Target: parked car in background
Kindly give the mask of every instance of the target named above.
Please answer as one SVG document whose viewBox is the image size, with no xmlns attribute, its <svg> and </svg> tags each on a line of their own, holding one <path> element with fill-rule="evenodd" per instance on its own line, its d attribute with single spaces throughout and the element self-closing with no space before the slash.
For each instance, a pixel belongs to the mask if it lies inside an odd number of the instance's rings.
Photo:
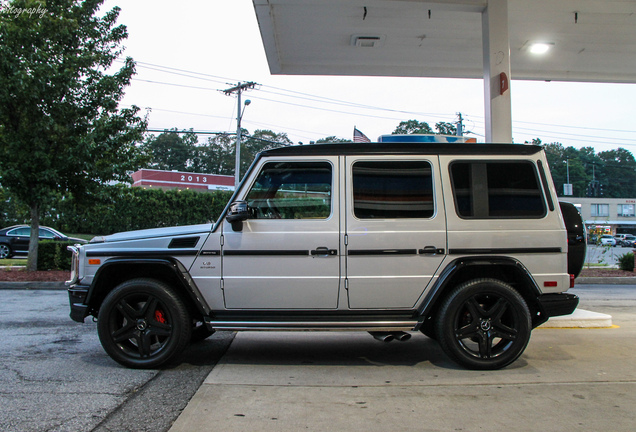
<svg viewBox="0 0 636 432">
<path fill-rule="evenodd" d="M 629 234 L 616 234 L 615 233 L 614 238 L 616 241 L 617 245 L 622 245 L 622 240 Z"/>
<path fill-rule="evenodd" d="M 27 225 L 14 225 L 0 230 L 0 259 L 10 258 L 15 255 L 27 255 L 29 247 L 31 227 Z M 72 241 L 78 243 L 88 243 L 83 239 L 69 237 L 50 227 L 42 226 L 39 229 L 39 240 Z"/>
<path fill-rule="evenodd" d="M 625 235 L 619 243 L 621 246 L 626 247 L 635 247 L 636 243 L 636 236 L 628 234 L 629 235 Z"/>
<path fill-rule="evenodd" d="M 598 244 L 602 246 L 616 246 L 617 244 L 616 240 L 613 236 L 609 235 L 601 235 L 598 241 Z"/>
</svg>

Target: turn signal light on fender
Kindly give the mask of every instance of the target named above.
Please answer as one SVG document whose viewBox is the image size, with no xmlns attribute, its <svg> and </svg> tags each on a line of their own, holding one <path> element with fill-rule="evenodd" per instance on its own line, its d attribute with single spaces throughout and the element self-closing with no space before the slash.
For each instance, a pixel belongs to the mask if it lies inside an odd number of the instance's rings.
<svg viewBox="0 0 636 432">
<path fill-rule="evenodd" d="M 89 259 L 88 262 L 89 265 L 97 265 L 101 264 L 101 260 L 99 259 Z"/>
</svg>

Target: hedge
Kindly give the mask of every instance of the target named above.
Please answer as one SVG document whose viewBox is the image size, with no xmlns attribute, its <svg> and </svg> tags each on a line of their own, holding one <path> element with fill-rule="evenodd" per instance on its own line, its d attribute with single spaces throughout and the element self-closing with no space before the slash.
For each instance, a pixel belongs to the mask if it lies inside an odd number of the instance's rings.
<svg viewBox="0 0 636 432">
<path fill-rule="evenodd" d="M 38 242 L 38 249 L 37 270 L 71 270 L 72 253 L 67 250 L 67 246 L 75 244 L 72 242 L 60 242 L 49 240 L 46 240 Z"/>
<path fill-rule="evenodd" d="M 222 191 L 214 192 L 198 192 L 190 190 L 171 190 L 147 189 L 112 186 L 105 189 L 100 195 L 86 196 L 79 199 L 68 197 L 58 200 L 41 220 L 41 224 L 54 227 L 63 232 L 106 235 L 118 232 L 151 228 L 197 224 L 213 222 L 218 218 L 231 196 L 231 192 Z"/>
</svg>

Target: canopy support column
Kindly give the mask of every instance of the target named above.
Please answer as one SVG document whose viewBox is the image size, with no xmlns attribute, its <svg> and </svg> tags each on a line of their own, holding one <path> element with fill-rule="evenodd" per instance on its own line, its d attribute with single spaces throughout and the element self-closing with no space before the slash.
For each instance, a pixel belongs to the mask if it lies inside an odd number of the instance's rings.
<svg viewBox="0 0 636 432">
<path fill-rule="evenodd" d="M 484 68 L 485 114 L 486 123 L 485 128 L 486 132 L 485 143 L 512 143 L 512 127 L 510 77 L 510 48 L 508 26 L 508 0 L 488 0 L 488 4 L 482 15 L 483 62 Z"/>
</svg>

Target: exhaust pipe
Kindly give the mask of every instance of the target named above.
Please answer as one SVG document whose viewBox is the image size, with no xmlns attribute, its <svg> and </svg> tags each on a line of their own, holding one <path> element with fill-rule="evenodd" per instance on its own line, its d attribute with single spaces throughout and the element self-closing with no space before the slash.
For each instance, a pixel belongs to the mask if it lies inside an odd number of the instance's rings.
<svg viewBox="0 0 636 432">
<path fill-rule="evenodd" d="M 376 340 L 387 343 L 392 341 L 394 339 L 394 335 L 392 333 L 386 332 L 369 332 Z"/>
<path fill-rule="evenodd" d="M 412 334 L 400 331 L 398 332 L 394 332 L 393 335 L 396 340 L 403 342 L 409 340 L 411 337 L 411 335 Z"/>
</svg>

